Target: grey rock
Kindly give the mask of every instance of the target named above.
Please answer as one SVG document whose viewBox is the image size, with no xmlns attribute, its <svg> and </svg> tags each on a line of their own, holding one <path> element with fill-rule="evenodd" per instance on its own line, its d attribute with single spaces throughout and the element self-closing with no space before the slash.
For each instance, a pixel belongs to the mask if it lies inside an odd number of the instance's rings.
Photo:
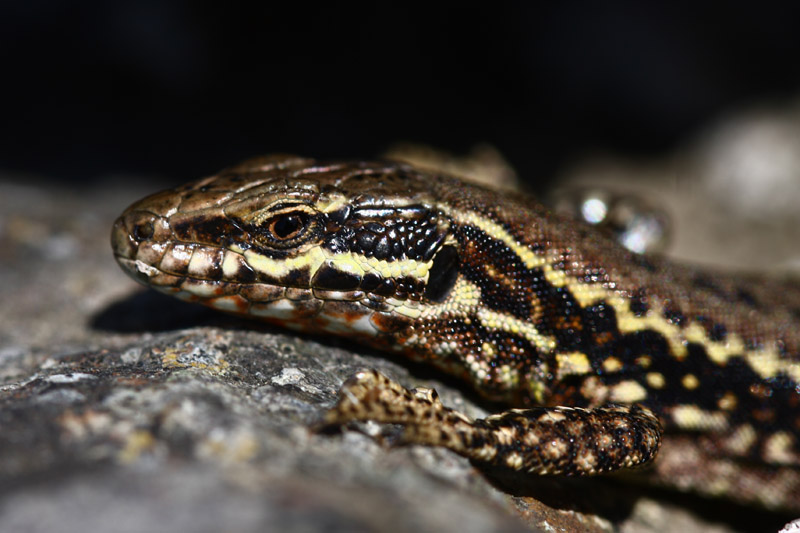
<svg viewBox="0 0 800 533">
<path fill-rule="evenodd" d="M 539 530 L 630 531 L 668 530 L 660 516 L 682 516 L 699 531 L 710 524 L 678 504 L 641 497 L 643 491 L 606 480 L 531 480 L 523 485 L 498 479 L 445 450 L 391 446 L 397 430 L 366 423 L 328 431 L 315 430 L 325 409 L 334 404 L 341 383 L 361 368 L 375 368 L 408 386 L 436 387 L 446 404 L 478 417 L 490 409 L 460 384 L 421 367 L 338 340 L 304 337 L 186 304 L 138 287 L 117 268 L 107 243 L 111 223 L 127 204 L 152 191 L 150 187 L 129 185 L 70 191 L 11 178 L 0 181 L 0 478 L 0 532 L 267 531 L 438 531 L 467 532 Z"/>
</svg>

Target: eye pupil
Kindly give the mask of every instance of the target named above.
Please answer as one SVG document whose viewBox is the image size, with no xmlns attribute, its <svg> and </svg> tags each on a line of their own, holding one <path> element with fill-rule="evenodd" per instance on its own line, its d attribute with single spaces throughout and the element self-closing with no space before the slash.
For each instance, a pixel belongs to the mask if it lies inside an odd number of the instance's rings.
<svg viewBox="0 0 800 533">
<path fill-rule="evenodd" d="M 304 223 L 300 216 L 296 215 L 285 215 L 279 217 L 270 224 L 270 230 L 275 237 L 281 239 L 288 239 L 294 237 L 302 228 Z"/>
</svg>

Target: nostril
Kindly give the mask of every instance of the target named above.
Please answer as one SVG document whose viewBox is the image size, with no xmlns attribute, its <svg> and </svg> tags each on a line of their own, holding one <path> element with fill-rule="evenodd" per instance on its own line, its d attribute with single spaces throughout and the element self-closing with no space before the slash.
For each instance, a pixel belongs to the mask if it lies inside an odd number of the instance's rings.
<svg viewBox="0 0 800 533">
<path fill-rule="evenodd" d="M 146 221 L 136 224 L 133 228 L 133 234 L 134 238 L 138 241 L 142 241 L 151 238 L 154 234 L 154 227 L 152 221 Z"/>
</svg>

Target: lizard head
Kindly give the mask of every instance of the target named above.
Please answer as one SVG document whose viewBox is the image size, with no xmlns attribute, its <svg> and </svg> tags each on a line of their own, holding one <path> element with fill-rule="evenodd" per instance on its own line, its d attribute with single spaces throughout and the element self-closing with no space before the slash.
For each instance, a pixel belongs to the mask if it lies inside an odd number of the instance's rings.
<svg viewBox="0 0 800 533">
<path fill-rule="evenodd" d="M 116 260 L 131 277 L 155 289 L 230 312 L 254 316 L 296 329 L 381 337 L 406 327 L 428 307 L 446 299 L 458 276 L 458 253 L 449 231 L 450 221 L 436 206 L 430 192 L 430 176 L 408 166 L 392 163 L 321 164 L 311 160 L 288 156 L 275 156 L 248 161 L 206 179 L 147 197 L 129 207 L 114 224 L 111 241 Z"/>
</svg>

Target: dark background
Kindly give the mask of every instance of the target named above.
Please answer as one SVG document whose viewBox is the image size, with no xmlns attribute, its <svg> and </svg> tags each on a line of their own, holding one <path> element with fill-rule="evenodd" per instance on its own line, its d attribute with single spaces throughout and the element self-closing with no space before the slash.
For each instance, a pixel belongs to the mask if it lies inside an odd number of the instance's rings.
<svg viewBox="0 0 800 533">
<path fill-rule="evenodd" d="M 3 3 L 0 22 L 2 120 L 0 124 L 0 172 L 42 175 L 50 179 L 92 182 L 116 176 L 158 176 L 173 183 L 205 175 L 250 155 L 281 151 L 323 157 L 371 157 L 397 140 L 411 140 L 462 153 L 479 141 L 494 144 L 527 179 L 542 184 L 576 156 L 600 149 L 635 158 L 667 153 L 724 113 L 758 102 L 787 100 L 800 92 L 800 4 L 765 2 L 517 2 L 465 7 L 459 4 L 408 3 L 350 6 L 304 3 L 278 7 L 267 2 L 239 3 L 145 0 L 23 0 Z"/>
</svg>

